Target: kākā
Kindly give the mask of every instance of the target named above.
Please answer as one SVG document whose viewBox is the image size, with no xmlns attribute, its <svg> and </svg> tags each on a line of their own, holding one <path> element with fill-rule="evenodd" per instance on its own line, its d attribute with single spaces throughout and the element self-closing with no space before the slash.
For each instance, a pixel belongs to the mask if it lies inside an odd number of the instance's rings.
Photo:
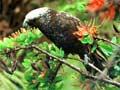
<svg viewBox="0 0 120 90">
<path fill-rule="evenodd" d="M 77 26 L 82 27 L 80 23 L 81 23 L 79 19 L 66 13 L 62 12 L 58 12 L 54 10 L 47 7 L 42 7 L 44 8 L 39 8 L 31 11 L 27 14 L 24 20 L 23 25 L 25 27 L 34 27 L 39 28 L 44 35 L 49 39 L 57 46 L 65 51 L 65 53 L 72 53 L 79 54 L 79 56 L 84 60 L 86 55 L 90 58 L 92 63 L 94 63 L 94 65 L 101 69 L 103 68 L 102 63 L 101 64 L 102 58 L 96 53 L 90 53 L 91 51 L 91 45 L 86 44 L 82 44 L 78 38 L 78 36 L 76 36 L 75 32 L 79 31 Z"/>
</svg>

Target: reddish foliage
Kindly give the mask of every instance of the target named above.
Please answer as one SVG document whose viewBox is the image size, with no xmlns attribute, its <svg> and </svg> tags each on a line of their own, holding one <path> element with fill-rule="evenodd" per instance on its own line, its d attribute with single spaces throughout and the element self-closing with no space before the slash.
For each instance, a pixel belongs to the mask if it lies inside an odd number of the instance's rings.
<svg viewBox="0 0 120 90">
<path fill-rule="evenodd" d="M 103 0 L 90 0 L 90 2 L 89 2 L 87 7 L 87 11 L 91 12 L 95 12 L 101 9 L 102 9 L 103 6 L 105 1 Z"/>
<path fill-rule="evenodd" d="M 109 19 L 110 20 L 114 19 L 115 13 L 115 7 L 112 1 L 111 0 L 111 4 L 110 2 L 107 7 L 108 7 L 106 11 L 102 10 L 103 8 L 104 10 L 105 6 L 106 0 L 90 0 L 89 4 L 87 6 L 87 11 L 93 13 L 97 13 L 95 12 L 99 11 L 99 15 L 102 21 L 104 19 Z"/>
<path fill-rule="evenodd" d="M 116 12 L 115 13 L 115 8 L 113 4 L 111 5 L 110 5 L 107 11 L 103 12 L 101 12 L 100 17 L 102 20 L 105 19 L 113 20 Z"/>
<path fill-rule="evenodd" d="M 74 35 L 80 40 L 82 40 L 84 36 L 88 34 L 93 37 L 97 35 L 97 30 L 96 26 L 92 26 L 84 25 L 82 26 L 77 26 L 78 31 L 76 31 L 72 34 Z"/>
</svg>

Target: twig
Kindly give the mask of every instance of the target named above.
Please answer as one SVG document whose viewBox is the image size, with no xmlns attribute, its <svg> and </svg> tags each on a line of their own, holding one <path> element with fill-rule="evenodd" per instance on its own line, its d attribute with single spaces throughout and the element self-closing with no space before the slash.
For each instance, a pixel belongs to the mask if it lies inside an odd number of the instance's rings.
<svg viewBox="0 0 120 90">
<path fill-rule="evenodd" d="M 86 64 L 92 68 L 97 71 L 102 75 L 107 78 L 110 79 L 109 76 L 106 75 L 102 72 L 104 71 L 102 71 L 93 64 L 89 62 L 86 63 Z M 73 60 L 77 60 L 83 63 L 84 63 L 86 62 L 84 60 L 76 59 Z M 70 58 L 68 59 L 72 59 L 74 58 Z"/>
<path fill-rule="evenodd" d="M 114 85 L 118 87 L 120 87 L 120 83 L 112 80 L 100 78 L 99 77 L 88 74 L 85 72 L 84 72 L 79 68 L 71 64 L 70 64 L 65 60 L 57 57 L 51 54 L 46 51 L 41 49 L 38 47 L 34 45 L 26 47 L 15 48 L 14 50 L 17 50 L 15 51 L 22 49 L 31 49 L 31 48 L 35 49 L 40 52 L 45 54 L 59 61 L 60 62 L 61 62 L 71 68 L 79 73 L 89 79 L 100 81 L 106 83 Z M 91 66 L 92 66 L 92 65 L 91 64 Z M 100 72 L 101 72 L 101 71 L 100 70 Z"/>
<path fill-rule="evenodd" d="M 14 72 L 19 65 L 19 63 L 23 61 L 26 54 L 26 48 L 20 55 L 20 56 L 16 58 L 13 62 L 13 65 L 11 69 L 11 72 Z"/>
<path fill-rule="evenodd" d="M 118 47 L 120 47 L 120 45 L 112 42 L 110 40 L 99 37 L 95 37 L 95 39 L 101 40 L 114 45 Z"/>
<path fill-rule="evenodd" d="M 32 45 L 31 48 L 33 48 L 40 52 L 45 54 L 57 60 L 70 67 L 80 73 L 81 73 L 81 72 L 80 68 L 78 68 L 71 64 L 67 64 L 69 63 L 65 61 L 67 60 L 61 59 L 51 54 L 46 51 L 41 49 L 38 47 L 34 45 Z M 29 48 L 30 48 L 30 47 L 29 46 Z"/>
<path fill-rule="evenodd" d="M 115 24 L 113 22 L 113 26 L 114 30 L 117 34 L 120 34 L 120 32 L 117 28 Z"/>
<path fill-rule="evenodd" d="M 102 79 L 95 76 L 83 74 L 84 76 L 90 79 L 96 80 L 106 83 L 114 85 L 120 88 L 120 83 L 112 80 L 106 79 Z"/>
<path fill-rule="evenodd" d="M 12 74 L 12 73 L 9 69 L 4 61 L 0 58 L 0 68 L 1 68 L 7 72 L 7 73 Z"/>
<path fill-rule="evenodd" d="M 81 71 L 81 69 L 73 65 L 68 63 L 68 62 L 65 61 L 67 60 L 61 59 L 45 51 L 34 45 L 30 46 L 33 48 L 34 48 L 40 52 L 44 53 L 44 54 L 48 55 L 53 58 L 61 62 L 71 68 L 78 72 L 86 77 L 90 79 L 101 81 L 106 83 L 114 85 L 118 87 L 120 87 L 120 83 L 112 80 L 99 78 L 100 77 L 93 76 L 86 73 L 83 73 L 83 71 Z"/>
<path fill-rule="evenodd" d="M 51 73 L 50 74 L 50 80 L 52 83 L 55 79 L 61 66 L 62 66 L 62 62 L 59 62 L 57 66 L 56 67 L 55 71 Z"/>
</svg>

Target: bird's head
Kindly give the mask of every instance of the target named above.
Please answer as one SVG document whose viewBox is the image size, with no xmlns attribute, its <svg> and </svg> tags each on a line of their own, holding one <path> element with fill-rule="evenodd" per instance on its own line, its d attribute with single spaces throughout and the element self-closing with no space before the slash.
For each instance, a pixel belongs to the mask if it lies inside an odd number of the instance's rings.
<svg viewBox="0 0 120 90">
<path fill-rule="evenodd" d="M 26 15 L 24 20 L 23 23 L 23 27 L 37 27 L 38 28 L 42 26 L 40 25 L 43 25 L 44 23 L 44 25 L 49 22 L 50 18 L 50 14 L 54 12 L 55 12 L 55 11 L 47 7 L 43 7 L 41 8 L 35 9 L 31 11 Z"/>
</svg>

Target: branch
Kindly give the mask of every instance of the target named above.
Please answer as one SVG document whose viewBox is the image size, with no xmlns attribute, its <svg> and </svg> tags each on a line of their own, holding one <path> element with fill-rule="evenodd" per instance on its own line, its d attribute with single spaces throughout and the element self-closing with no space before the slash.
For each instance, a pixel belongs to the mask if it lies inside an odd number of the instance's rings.
<svg viewBox="0 0 120 90">
<path fill-rule="evenodd" d="M 120 83 L 112 80 L 100 78 L 96 76 L 91 75 L 84 72 L 79 68 L 71 64 L 70 64 L 65 60 L 57 57 L 51 54 L 46 51 L 41 49 L 35 45 L 31 45 L 33 46 L 24 47 L 16 48 L 13 50 L 17 51 L 21 49 L 32 49 L 30 48 L 35 49 L 39 52 L 42 53 L 43 53 L 59 61 L 60 62 L 61 62 L 71 68 L 79 73 L 89 79 L 90 79 L 103 82 L 106 83 L 114 85 L 118 87 L 120 87 Z M 89 64 L 91 67 L 95 67 L 93 66 Z M 96 68 L 97 67 L 93 68 L 96 69 L 98 71 Z M 100 70 L 99 72 L 101 72 Z"/>
<path fill-rule="evenodd" d="M 9 69 L 5 62 L 0 58 L 0 68 L 6 71 L 7 73 L 12 74 L 12 73 Z"/>
<path fill-rule="evenodd" d="M 110 40 L 99 37 L 95 37 L 95 39 L 101 40 L 114 45 L 118 47 L 120 47 L 120 45 L 112 42 Z"/>
<path fill-rule="evenodd" d="M 50 56 L 51 57 L 61 62 L 71 68 L 78 72 L 86 77 L 90 79 L 101 81 L 106 83 L 114 85 L 118 87 L 120 87 L 120 83 L 112 80 L 99 78 L 100 77 L 93 76 L 86 73 L 83 73 L 80 68 L 77 67 L 73 65 L 68 63 L 68 62 L 65 61 L 67 60 L 61 59 L 45 51 L 34 45 L 30 46 L 38 51 Z"/>
<path fill-rule="evenodd" d="M 104 71 L 102 71 L 93 64 L 89 62 L 86 63 L 85 60 L 78 59 L 72 58 L 67 58 L 69 59 L 73 59 L 81 62 L 86 64 L 92 68 L 97 71 L 106 78 L 110 79 L 110 77 L 105 74 L 104 75 Z"/>
</svg>

